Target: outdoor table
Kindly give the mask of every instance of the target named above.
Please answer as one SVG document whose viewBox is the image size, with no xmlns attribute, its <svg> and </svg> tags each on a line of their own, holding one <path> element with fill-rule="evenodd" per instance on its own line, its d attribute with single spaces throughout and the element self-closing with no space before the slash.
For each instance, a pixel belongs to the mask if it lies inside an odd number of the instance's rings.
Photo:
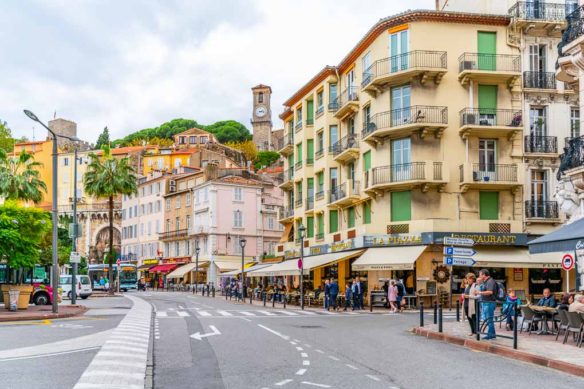
<svg viewBox="0 0 584 389">
<path fill-rule="evenodd" d="M 406 302 L 408 309 L 412 309 L 412 307 L 416 308 L 416 304 L 417 296 L 415 295 L 405 295 L 404 298 L 406 301 Z M 414 301 L 413 305 L 412 302 L 412 301 Z"/>
<path fill-rule="evenodd" d="M 555 333 L 552 331 L 550 331 L 548 324 L 548 317 L 552 318 L 553 321 L 553 315 L 557 314 L 557 309 L 549 307 L 533 305 L 529 307 L 535 312 L 541 314 L 543 319 L 542 322 L 542 329 L 535 334 L 542 335 L 552 335 Z"/>
</svg>

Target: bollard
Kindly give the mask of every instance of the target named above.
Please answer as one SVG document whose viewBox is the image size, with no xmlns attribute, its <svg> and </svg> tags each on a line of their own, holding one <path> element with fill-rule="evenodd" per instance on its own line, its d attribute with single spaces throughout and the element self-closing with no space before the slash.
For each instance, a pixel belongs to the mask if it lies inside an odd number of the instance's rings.
<svg viewBox="0 0 584 389">
<path fill-rule="evenodd" d="M 459 322 L 460 322 L 460 302 L 457 298 L 456 303 L 456 321 Z"/>
<path fill-rule="evenodd" d="M 475 302 L 475 313 L 476 317 L 475 322 L 476 340 L 479 341 L 480 341 L 480 311 L 481 307 L 480 303 L 478 299 L 476 299 Z"/>
<path fill-rule="evenodd" d="M 443 331 L 443 309 L 442 304 L 439 304 L 438 313 L 438 329 L 439 333 L 442 333 Z"/>
<path fill-rule="evenodd" d="M 228 292 L 229 291 L 225 290 L 225 298 L 226 302 L 228 298 Z"/>
<path fill-rule="evenodd" d="M 264 290 L 264 292 L 262 292 L 263 305 L 265 308 L 266 304 L 267 294 Z"/>
<path fill-rule="evenodd" d="M 253 304 L 252 300 L 253 302 L 253 290 L 250 294 L 250 299 L 249 297 L 250 303 L 251 304 Z"/>
<path fill-rule="evenodd" d="M 284 309 L 286 308 L 287 300 L 288 296 L 286 295 L 284 295 L 283 307 Z"/>
<path fill-rule="evenodd" d="M 275 307 L 276 295 L 277 294 L 273 294 L 272 299 L 272 305 L 273 309 Z"/>
<path fill-rule="evenodd" d="M 420 327 L 424 327 L 424 307 L 423 302 L 420 302 Z"/>
<path fill-rule="evenodd" d="M 517 331 L 518 323 L 518 308 L 517 304 L 514 308 L 513 317 L 513 348 L 517 350 L 518 344 L 518 329 Z"/>
<path fill-rule="evenodd" d="M 438 305 L 437 301 L 434 301 L 433 312 L 434 316 L 433 317 L 433 322 L 436 326 L 437 322 Z"/>
<path fill-rule="evenodd" d="M 212 289 L 212 297 L 215 298 L 215 291 L 216 293 L 215 288 L 214 286 L 210 289 Z"/>
</svg>

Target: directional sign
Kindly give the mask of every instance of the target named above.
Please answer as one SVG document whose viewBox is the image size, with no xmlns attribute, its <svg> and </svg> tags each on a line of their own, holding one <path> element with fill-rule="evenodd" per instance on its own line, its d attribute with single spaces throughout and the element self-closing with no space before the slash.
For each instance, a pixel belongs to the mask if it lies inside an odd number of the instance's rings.
<svg viewBox="0 0 584 389">
<path fill-rule="evenodd" d="M 474 256 L 477 253 L 475 249 L 470 248 L 448 247 L 444 247 L 443 253 L 446 255 L 451 256 L 466 256 L 470 257 Z"/>
<path fill-rule="evenodd" d="M 209 327 L 212 331 L 212 332 L 204 334 L 202 334 L 199 332 L 193 333 L 195 334 L 190 335 L 191 338 L 199 340 L 202 340 L 203 338 L 217 335 L 221 335 L 220 331 L 215 327 L 215 326 L 211 325 Z"/>
<path fill-rule="evenodd" d="M 473 246 L 475 242 L 471 239 L 464 238 L 444 237 L 443 242 L 444 245 L 457 246 Z"/>
<path fill-rule="evenodd" d="M 471 258 L 465 257 L 460 257 L 444 256 L 443 258 L 443 262 L 445 265 L 454 266 L 466 266 L 470 267 L 475 265 L 476 261 Z"/>
<path fill-rule="evenodd" d="M 562 268 L 567 271 L 569 271 L 573 268 L 575 263 L 573 255 L 569 253 L 567 253 L 563 255 L 562 260 Z"/>
<path fill-rule="evenodd" d="M 70 255 L 70 263 L 80 263 L 81 256 L 80 255 L 78 252 L 71 252 Z"/>
</svg>

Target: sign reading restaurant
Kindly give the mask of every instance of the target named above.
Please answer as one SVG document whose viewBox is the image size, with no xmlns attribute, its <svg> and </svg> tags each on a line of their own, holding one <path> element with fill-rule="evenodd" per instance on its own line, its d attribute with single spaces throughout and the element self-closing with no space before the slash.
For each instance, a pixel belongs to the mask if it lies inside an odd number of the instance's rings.
<svg viewBox="0 0 584 389">
<path fill-rule="evenodd" d="M 527 246 L 527 234 L 517 234 L 495 233 L 471 233 L 449 232 L 434 232 L 432 233 L 422 233 L 424 244 L 442 244 L 444 237 L 449 237 L 465 239 L 472 239 L 475 245 L 520 246 Z"/>
</svg>

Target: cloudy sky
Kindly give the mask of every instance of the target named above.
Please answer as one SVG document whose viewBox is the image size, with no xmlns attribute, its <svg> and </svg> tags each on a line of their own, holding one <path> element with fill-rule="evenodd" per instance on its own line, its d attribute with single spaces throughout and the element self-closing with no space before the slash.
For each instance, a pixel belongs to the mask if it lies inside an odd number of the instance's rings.
<svg viewBox="0 0 584 389">
<path fill-rule="evenodd" d="M 234 118 L 249 127 L 251 112 L 251 87 L 260 83 L 271 85 L 273 92 L 273 119 L 278 127 L 282 102 L 325 65 L 335 65 L 378 19 L 409 9 L 432 8 L 435 0 L 186 0 L 182 1 L 158 0 L 14 0 L 0 3 L 0 120 L 7 121 L 15 136 L 32 137 L 34 124 L 21 111 L 27 107 L 47 122 L 53 115 L 78 122 L 79 138 L 93 142 L 106 124 L 115 138 L 146 127 L 153 127 L 174 118 L 192 118 L 204 124 Z M 45 135 L 37 124 L 36 140 Z"/>
</svg>

